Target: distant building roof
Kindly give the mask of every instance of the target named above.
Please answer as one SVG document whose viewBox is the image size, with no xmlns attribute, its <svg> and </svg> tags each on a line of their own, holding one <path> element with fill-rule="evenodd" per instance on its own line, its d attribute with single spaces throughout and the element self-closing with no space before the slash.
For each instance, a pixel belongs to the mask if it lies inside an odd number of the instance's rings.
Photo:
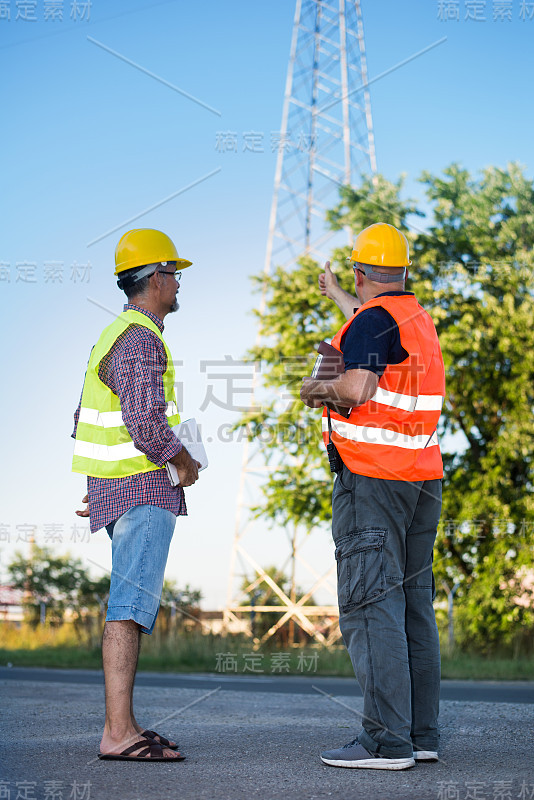
<svg viewBox="0 0 534 800">
<path fill-rule="evenodd" d="M 22 590 L 6 585 L 0 585 L 0 605 L 7 606 L 12 606 L 21 605 L 23 600 L 24 594 Z"/>
</svg>

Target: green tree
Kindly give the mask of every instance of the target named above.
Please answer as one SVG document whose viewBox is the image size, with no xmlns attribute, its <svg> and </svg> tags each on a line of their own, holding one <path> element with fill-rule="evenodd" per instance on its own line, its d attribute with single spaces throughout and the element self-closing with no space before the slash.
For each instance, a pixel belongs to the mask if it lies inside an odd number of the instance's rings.
<svg viewBox="0 0 534 800">
<path fill-rule="evenodd" d="M 534 431 L 531 420 L 534 401 L 534 187 L 516 163 L 504 170 L 491 166 L 477 179 L 454 163 L 439 177 L 424 172 L 421 179 L 433 209 L 433 222 L 427 233 L 416 237 L 414 255 L 418 278 L 413 285 L 421 303 L 431 309 L 439 333 L 447 374 L 447 398 L 442 419 L 443 429 L 462 443 L 445 453 L 445 496 L 442 531 L 438 544 L 437 575 L 448 581 L 460 580 L 458 613 L 463 639 L 487 650 L 498 644 L 524 639 L 524 629 L 532 631 L 534 624 L 533 608 L 519 606 L 514 599 L 517 595 L 515 576 L 532 563 L 534 517 L 533 486 Z"/>
<path fill-rule="evenodd" d="M 200 602 L 202 598 L 201 590 L 192 589 L 187 583 L 184 589 L 180 589 L 174 580 L 165 579 L 162 591 L 160 614 L 159 613 L 161 633 L 169 633 L 171 626 L 175 629 L 190 628 L 193 624 L 195 629 L 199 628 L 200 610 Z"/>
<path fill-rule="evenodd" d="M 20 553 L 16 553 L 14 558 L 8 566 L 8 572 L 13 587 L 26 591 L 24 604 L 26 613 L 30 622 L 36 625 L 39 621 L 41 604 L 45 603 L 47 620 L 54 623 L 61 622 L 66 608 L 73 604 L 80 582 L 87 576 L 79 560 L 72 559 L 68 556 L 55 556 L 48 549 L 33 545 L 31 558 L 27 558 Z"/>
<path fill-rule="evenodd" d="M 527 635 L 533 640 L 534 610 L 516 604 L 518 572 L 532 562 L 534 534 L 533 475 L 534 335 L 533 260 L 534 232 L 534 188 L 519 166 L 511 164 L 504 170 L 491 166 L 476 178 L 454 163 L 439 176 L 423 173 L 421 177 L 430 211 L 430 223 L 424 227 L 416 218 L 425 216 L 412 201 L 401 200 L 402 178 L 394 184 L 381 177 L 364 180 L 360 189 L 342 188 L 339 205 L 328 214 L 333 229 L 350 228 L 354 234 L 371 223 L 384 219 L 402 229 L 410 240 L 414 262 L 408 285 L 433 318 L 439 333 L 447 374 L 447 397 L 440 426 L 444 458 L 444 505 L 435 563 L 437 583 L 461 581 L 456 602 L 463 639 L 483 649 Z M 270 278 L 255 277 L 258 287 L 266 280 L 267 302 L 264 316 L 258 314 L 263 343 L 249 351 L 249 357 L 267 365 L 264 383 L 272 398 L 239 421 L 251 438 L 270 432 L 264 448 L 274 468 L 263 488 L 264 500 L 255 512 L 279 524 L 295 523 L 310 527 L 330 520 L 331 475 L 320 441 L 320 414 L 303 406 L 299 399 L 300 377 L 309 374 L 314 352 L 320 340 L 332 336 L 345 319 L 334 305 L 318 293 L 317 276 L 322 266 L 304 258 L 290 273 L 278 268 Z M 353 277 L 345 262 L 350 250 L 335 250 L 332 260 L 343 288 L 354 294 Z M 287 455 L 298 458 L 298 470 Z"/>
<path fill-rule="evenodd" d="M 92 577 L 84 570 L 76 593 L 70 606 L 75 629 L 80 639 L 86 638 L 90 646 L 97 646 L 103 632 L 110 587 L 110 576 L 106 574 L 96 578 Z"/>
<path fill-rule="evenodd" d="M 58 624 L 64 621 L 66 610 L 70 610 L 77 632 L 82 637 L 83 628 L 89 617 L 94 617 L 99 611 L 102 616 L 109 592 L 109 576 L 96 579 L 92 579 L 80 560 L 72 557 L 68 554 L 56 556 L 48 549 L 33 545 L 30 559 L 17 552 L 7 568 L 11 585 L 25 592 L 24 609 L 29 622 L 35 625 L 40 622 L 42 603 L 46 610 L 46 622 L 53 624 Z"/>
</svg>

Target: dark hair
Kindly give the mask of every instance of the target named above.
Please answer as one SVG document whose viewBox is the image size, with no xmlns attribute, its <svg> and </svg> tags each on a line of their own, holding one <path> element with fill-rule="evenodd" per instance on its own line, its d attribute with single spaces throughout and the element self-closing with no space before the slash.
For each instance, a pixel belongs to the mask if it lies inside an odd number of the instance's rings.
<svg viewBox="0 0 534 800">
<path fill-rule="evenodd" d="M 120 287 L 126 294 L 128 301 L 137 296 L 145 293 L 148 287 L 148 283 L 151 275 L 146 276 L 136 281 L 133 280 L 139 271 L 139 267 L 134 268 L 120 273 Z"/>
</svg>

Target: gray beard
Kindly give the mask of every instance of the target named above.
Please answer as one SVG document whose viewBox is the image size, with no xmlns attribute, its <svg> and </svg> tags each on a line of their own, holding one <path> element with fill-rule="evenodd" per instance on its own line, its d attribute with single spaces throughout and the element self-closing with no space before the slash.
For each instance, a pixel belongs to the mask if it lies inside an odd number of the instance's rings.
<svg viewBox="0 0 534 800">
<path fill-rule="evenodd" d="M 170 313 L 176 312 L 179 308 L 180 307 L 178 302 L 179 301 L 175 300 L 172 305 L 170 309 Z"/>
</svg>

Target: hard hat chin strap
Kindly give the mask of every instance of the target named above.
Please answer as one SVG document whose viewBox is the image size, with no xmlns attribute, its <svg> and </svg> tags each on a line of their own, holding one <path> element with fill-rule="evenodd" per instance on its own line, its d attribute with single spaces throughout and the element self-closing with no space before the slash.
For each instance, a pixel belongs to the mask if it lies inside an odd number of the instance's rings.
<svg viewBox="0 0 534 800">
<path fill-rule="evenodd" d="M 402 272 L 396 273 L 386 273 L 374 271 L 373 266 L 368 264 L 364 264 L 359 262 L 354 262 L 359 270 L 364 273 L 369 280 L 380 283 L 396 283 L 404 281 L 406 277 L 406 267 L 402 268 Z"/>
</svg>

